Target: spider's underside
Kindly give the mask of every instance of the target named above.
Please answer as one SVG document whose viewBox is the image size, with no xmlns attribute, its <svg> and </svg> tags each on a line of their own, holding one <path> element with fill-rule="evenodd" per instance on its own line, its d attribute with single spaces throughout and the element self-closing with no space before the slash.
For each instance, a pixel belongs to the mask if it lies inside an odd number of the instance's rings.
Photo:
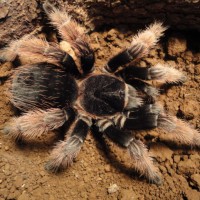
<svg viewBox="0 0 200 200">
<path fill-rule="evenodd" d="M 134 130 L 151 129 L 156 127 L 162 128 L 168 132 L 166 139 L 188 145 L 200 145 L 200 133 L 181 120 L 167 114 L 161 106 L 155 103 L 155 99 L 158 94 L 158 90 L 142 80 L 156 80 L 162 83 L 176 83 L 185 81 L 185 76 L 180 72 L 170 67 L 159 64 L 152 67 L 140 67 L 131 65 L 124 67 L 119 71 L 119 67 L 127 64 L 148 54 L 149 50 L 154 46 L 162 35 L 166 28 L 160 23 L 156 22 L 133 37 L 132 43 L 118 54 L 111 58 L 103 68 L 101 73 L 94 70 L 94 53 L 89 44 L 88 37 L 84 34 L 84 30 L 67 14 L 63 11 L 58 10 L 49 3 L 45 1 L 43 7 L 52 24 L 57 28 L 61 38 L 70 44 L 81 64 L 78 68 L 72 56 L 60 48 L 58 44 L 51 42 L 32 36 L 25 36 L 19 40 L 13 42 L 6 48 L 2 50 L 0 58 L 4 60 L 12 61 L 18 56 L 27 57 L 31 60 L 33 64 L 26 64 L 14 70 L 9 82 L 9 89 L 7 93 L 13 105 L 23 112 L 22 116 L 14 118 L 5 126 L 4 132 L 15 139 L 21 138 L 27 140 L 31 140 L 38 137 L 62 126 L 67 122 L 70 117 L 72 109 L 76 113 L 76 117 L 71 129 L 66 135 L 64 140 L 57 143 L 52 152 L 51 157 L 46 166 L 46 170 L 55 171 L 67 167 L 72 164 L 73 160 L 78 153 L 84 141 L 91 126 L 93 125 L 98 126 L 99 130 L 120 146 L 127 148 L 134 163 L 135 169 L 145 176 L 151 181 L 157 184 L 161 184 L 161 179 L 157 168 L 153 165 L 152 156 L 142 142 L 136 139 L 132 133 Z"/>
</svg>

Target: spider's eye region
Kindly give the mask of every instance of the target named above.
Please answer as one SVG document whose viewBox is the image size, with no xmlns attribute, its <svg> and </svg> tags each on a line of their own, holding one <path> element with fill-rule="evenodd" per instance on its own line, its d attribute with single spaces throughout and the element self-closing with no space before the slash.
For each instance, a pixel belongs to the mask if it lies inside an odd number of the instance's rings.
<svg viewBox="0 0 200 200">
<path fill-rule="evenodd" d="M 124 90 L 120 90 L 119 93 L 119 95 L 122 99 L 124 97 L 125 93 L 125 91 Z"/>
</svg>

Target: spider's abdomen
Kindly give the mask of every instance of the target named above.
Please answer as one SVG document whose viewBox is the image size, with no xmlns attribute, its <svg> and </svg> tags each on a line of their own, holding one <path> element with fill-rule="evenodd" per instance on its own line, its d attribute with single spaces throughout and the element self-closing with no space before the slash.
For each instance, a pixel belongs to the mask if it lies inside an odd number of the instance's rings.
<svg viewBox="0 0 200 200">
<path fill-rule="evenodd" d="M 59 67 L 52 64 L 46 63 L 36 63 L 38 64 L 26 65 L 18 69 L 14 74 L 11 80 L 11 86 L 10 90 L 11 94 L 11 100 L 14 105 L 21 110 L 25 111 L 30 110 L 37 108 L 43 108 L 41 109 L 50 108 L 62 108 L 69 105 L 76 99 L 77 95 L 77 86 L 75 81 L 73 77 L 72 77 Z"/>
<path fill-rule="evenodd" d="M 125 102 L 125 84 L 121 81 L 116 78 L 113 77 L 108 75 L 94 75 L 88 78 L 87 78 L 83 85 L 83 92 L 81 100 L 81 106 L 89 113 L 99 116 L 112 115 L 123 110 Z"/>
</svg>

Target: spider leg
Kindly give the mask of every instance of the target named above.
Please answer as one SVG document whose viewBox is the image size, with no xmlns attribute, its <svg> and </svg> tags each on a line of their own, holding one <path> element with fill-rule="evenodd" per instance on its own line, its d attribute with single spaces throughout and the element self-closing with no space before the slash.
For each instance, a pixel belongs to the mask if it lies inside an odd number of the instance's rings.
<svg viewBox="0 0 200 200">
<path fill-rule="evenodd" d="M 159 89 L 158 89 L 143 81 L 138 79 L 130 79 L 132 80 L 128 80 L 125 82 L 129 85 L 130 85 L 135 88 L 138 92 L 139 94 L 140 92 L 142 97 L 143 95 L 143 100 L 144 104 L 151 104 L 155 103 L 155 100 L 156 98 L 159 94 Z"/>
<path fill-rule="evenodd" d="M 131 134 L 118 129 L 111 124 L 113 123 L 105 119 L 104 119 L 102 120 L 97 121 L 97 126 L 99 127 L 100 131 L 104 132 L 106 135 L 116 143 L 122 147 L 127 148 L 128 151 L 131 157 L 134 161 L 134 167 L 137 171 L 143 175 L 144 175 L 151 181 L 159 185 L 162 183 L 158 170 L 153 164 L 153 160 L 145 145 L 140 141 L 135 139 Z"/>
<path fill-rule="evenodd" d="M 190 125 L 182 120 L 175 117 L 176 116 L 171 116 L 164 113 L 163 109 L 159 106 L 155 104 L 149 104 L 143 106 L 137 110 L 128 112 L 127 116 L 122 114 L 121 115 L 117 115 L 114 119 L 114 123 L 120 128 L 126 129 L 129 130 L 135 130 L 150 129 L 158 127 L 166 131 L 166 140 L 175 141 L 180 142 L 178 143 L 187 145 L 196 146 L 200 146 L 200 134 L 197 130 L 193 129 Z"/>
<path fill-rule="evenodd" d="M 85 74 L 89 73 L 92 69 L 95 61 L 94 53 L 91 47 L 90 47 L 88 38 L 85 34 L 85 33 L 84 29 L 65 12 L 57 9 L 51 4 L 47 1 L 43 4 L 43 6 L 44 10 L 50 19 L 52 24 L 57 28 L 63 40 L 67 41 L 71 46 L 75 52 L 76 54 L 80 59 L 81 63 L 82 73 Z"/>
<path fill-rule="evenodd" d="M 186 81 L 186 76 L 181 72 L 167 65 L 158 64 L 152 67 L 144 67 L 130 66 L 121 70 L 122 71 L 117 72 L 116 75 L 120 76 L 126 81 L 130 80 L 132 78 L 138 78 L 144 80 L 156 80 L 162 83 L 181 83 Z"/>
<path fill-rule="evenodd" d="M 85 116 L 81 116 L 75 121 L 73 129 L 71 129 L 71 134 L 64 139 L 64 141 L 61 141 L 57 143 L 53 150 L 51 154 L 50 159 L 45 165 L 45 169 L 52 172 L 56 172 L 59 170 L 64 169 L 72 165 L 74 159 L 77 155 L 79 152 L 88 132 L 90 127 L 92 123 L 91 119 Z"/>
<path fill-rule="evenodd" d="M 48 42 L 44 39 L 36 38 L 38 37 L 27 35 L 29 36 L 25 36 L 19 40 L 16 40 L 12 42 L 9 46 L 4 49 L 0 51 L 0 59 L 10 61 L 12 61 L 18 56 L 22 57 L 27 58 L 33 63 L 38 62 L 45 62 L 52 63 L 61 67 L 63 66 L 68 72 L 73 74 L 75 75 L 79 75 L 79 72 L 75 63 L 74 59 L 66 52 L 61 49 L 60 48 L 58 44 L 53 42 Z"/>
<path fill-rule="evenodd" d="M 116 126 L 117 126 L 121 129 L 134 130 L 139 130 L 150 129 L 154 128 L 158 126 L 158 117 L 160 110 L 160 108 L 155 104 L 146 104 L 148 105 L 143 105 L 143 106 L 137 109 L 128 112 L 127 115 L 122 114 L 116 115 L 115 119 L 114 117 L 114 122 Z"/>
<path fill-rule="evenodd" d="M 15 40 L 11 42 L 8 46 L 0 50 L 0 60 L 3 61 L 14 61 L 18 54 L 17 55 L 17 50 L 20 45 L 20 44 L 22 40 L 22 39 L 20 40 Z"/>
<path fill-rule="evenodd" d="M 49 132 L 51 130 L 52 130 L 56 129 L 60 127 L 67 121 L 69 117 L 67 111 L 56 108 L 52 108 L 52 109 L 43 110 L 39 109 L 35 111 L 30 111 L 23 115 L 23 116 L 16 118 L 14 118 L 4 127 L 3 132 L 7 135 L 15 139 L 23 138 L 27 140 L 31 140 Z"/>
<path fill-rule="evenodd" d="M 175 117 L 176 116 L 172 116 L 165 114 L 163 111 L 160 115 L 159 113 L 158 122 L 158 127 L 164 129 L 166 132 L 166 139 L 173 141 L 180 142 L 180 144 L 182 144 L 194 146 L 200 146 L 200 133 L 198 130 L 194 129 L 187 123 L 182 120 Z"/>
<path fill-rule="evenodd" d="M 128 110 L 139 107 L 139 106 L 143 105 L 143 96 L 139 94 L 139 93 L 136 89 L 131 86 L 127 84 L 125 84 L 125 103 L 124 107 L 127 111 Z"/>
<path fill-rule="evenodd" d="M 167 29 L 160 22 L 156 22 L 152 24 L 143 31 L 139 31 L 137 35 L 134 36 L 132 41 L 131 45 L 121 52 L 110 59 L 107 64 L 105 68 L 106 70 L 110 72 L 114 72 L 121 66 L 127 64 L 131 62 L 148 54 L 149 50 L 156 44 L 159 39 L 163 34 L 163 32 Z"/>
</svg>

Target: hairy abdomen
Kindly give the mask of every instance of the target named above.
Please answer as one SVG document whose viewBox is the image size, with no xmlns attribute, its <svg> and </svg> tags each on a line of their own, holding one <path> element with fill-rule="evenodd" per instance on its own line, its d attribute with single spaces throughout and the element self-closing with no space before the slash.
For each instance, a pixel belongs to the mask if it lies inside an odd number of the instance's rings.
<svg viewBox="0 0 200 200">
<path fill-rule="evenodd" d="M 11 101 L 15 106 L 21 110 L 31 110 L 37 108 L 43 108 L 41 109 L 50 108 L 62 108 L 68 106 L 76 99 L 77 95 L 77 86 L 74 78 L 69 75 L 62 69 L 52 64 L 46 63 L 36 63 L 38 64 L 26 65 L 17 69 L 13 76 L 11 80 L 11 87 L 10 89 Z"/>
</svg>

